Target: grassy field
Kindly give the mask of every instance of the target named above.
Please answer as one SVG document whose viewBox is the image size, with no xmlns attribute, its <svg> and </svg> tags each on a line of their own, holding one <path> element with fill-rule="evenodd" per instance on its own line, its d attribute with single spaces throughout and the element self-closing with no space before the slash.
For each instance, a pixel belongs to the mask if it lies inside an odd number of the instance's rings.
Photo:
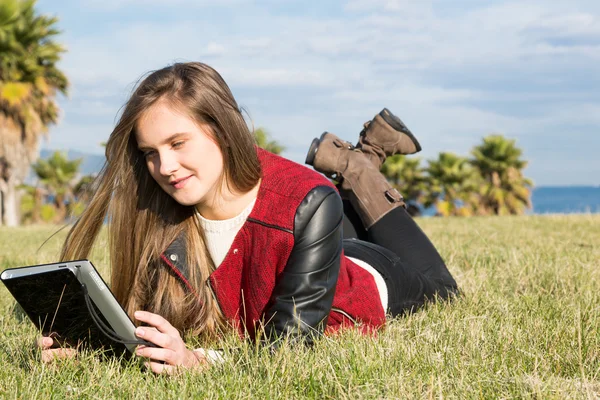
<svg viewBox="0 0 600 400">
<path fill-rule="evenodd" d="M 30 321 L 20 319 L 13 310 L 14 302 L 4 287 L 0 287 L 0 398 L 191 398 L 599 398 L 600 391 L 600 215 L 574 216 L 540 216 L 463 219 L 423 219 L 418 221 L 439 249 L 463 291 L 463 296 L 451 303 L 433 305 L 411 316 L 393 321 L 376 337 L 364 337 L 350 330 L 339 337 L 322 339 L 312 350 L 286 348 L 273 356 L 258 347 L 229 338 L 222 344 L 229 360 L 202 373 L 185 373 L 176 377 L 157 377 L 133 364 L 104 361 L 93 355 L 81 355 L 79 359 L 44 365 L 31 347 L 36 334 Z M 57 228 L 30 227 L 16 229 L 0 228 L 0 270 L 10 267 L 55 261 L 64 232 L 59 233 L 38 250 L 39 246 Z M 108 261 L 106 246 L 101 240 L 91 258 L 97 267 L 106 266 Z"/>
</svg>

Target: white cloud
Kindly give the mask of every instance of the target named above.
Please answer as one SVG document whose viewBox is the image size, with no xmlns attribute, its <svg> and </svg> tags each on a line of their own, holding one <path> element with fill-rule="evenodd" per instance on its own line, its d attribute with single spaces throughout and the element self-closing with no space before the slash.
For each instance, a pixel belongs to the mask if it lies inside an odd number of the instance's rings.
<svg viewBox="0 0 600 400">
<path fill-rule="evenodd" d="M 106 101 L 98 100 L 82 100 L 84 101 L 74 102 L 69 105 L 67 117 L 71 114 L 75 114 L 86 117 L 93 117 L 114 118 L 116 111 L 114 105 Z"/>
<path fill-rule="evenodd" d="M 256 124 L 268 127 L 299 161 L 310 140 L 327 128 L 342 133 L 349 140 L 358 133 L 363 122 L 386 106 L 399 115 L 423 142 L 426 155 L 446 149 L 464 153 L 485 134 L 496 131 L 520 138 L 558 135 L 554 128 L 557 124 L 579 126 L 583 123 L 600 128 L 600 99 L 592 83 L 575 89 L 565 85 L 567 75 L 587 71 L 600 80 L 593 68 L 600 52 L 593 40 L 578 42 L 579 38 L 598 38 L 600 6 L 588 1 L 509 1 L 477 4 L 477 8 L 457 7 L 451 13 L 439 11 L 443 2 L 430 1 L 356 0 L 345 2 L 343 15 L 317 15 L 281 12 L 284 3 L 278 3 L 278 14 L 244 0 L 236 0 L 245 3 L 243 8 L 228 10 L 228 18 L 214 18 L 208 13 L 182 13 L 174 24 L 173 20 L 147 22 L 138 16 L 121 23 L 113 22 L 110 30 L 97 33 L 72 32 L 66 37 L 70 51 L 62 62 L 73 83 L 71 103 L 65 104 L 65 124 L 52 130 L 52 140 L 64 144 L 86 125 L 84 121 L 70 121 L 71 115 L 110 118 L 89 130 L 92 136 L 104 141 L 114 117 L 135 82 L 143 73 L 175 61 L 202 60 L 215 67 L 239 96 L 240 104 L 248 104 Z M 110 13 L 111 7 L 121 13 L 129 6 L 140 4 L 141 0 L 103 1 L 87 0 Z M 172 6 L 184 10 L 211 6 L 211 1 L 194 2 L 181 0 Z M 550 39 L 572 38 L 574 42 L 567 45 Z M 523 110 L 510 110 L 513 101 L 523 106 Z M 494 100 L 508 106 L 495 109 Z M 493 81 L 508 82 L 506 89 Z M 153 0 L 152 5 L 166 5 Z"/>
<path fill-rule="evenodd" d="M 431 14 L 431 0 L 421 0 L 417 1 L 411 0 L 351 0 L 346 2 L 344 8 L 349 11 L 360 11 L 362 12 L 372 10 L 381 10 L 389 12 L 396 12 L 408 16 L 412 16 L 426 14 Z"/>
<path fill-rule="evenodd" d="M 240 48 L 247 49 L 256 50 L 261 51 L 267 49 L 273 45 L 273 39 L 268 37 L 258 37 L 260 38 L 244 39 L 240 40 L 239 43 Z"/>
<path fill-rule="evenodd" d="M 247 0 L 163 0 L 82 0 L 80 6 L 96 10 L 113 12 L 119 10 L 129 7 L 138 7 L 147 10 L 153 7 L 159 7 L 170 8 L 177 7 L 186 10 L 222 6 L 238 6 L 250 2 Z"/>
<path fill-rule="evenodd" d="M 224 46 L 220 44 L 214 42 L 210 42 L 206 47 L 205 51 L 204 51 L 203 55 L 208 56 L 220 56 L 225 54 L 226 50 Z"/>
<path fill-rule="evenodd" d="M 561 34 L 579 35 L 580 34 L 600 34 L 600 23 L 598 16 L 588 13 L 575 12 L 568 14 L 554 14 L 538 20 L 532 27 L 549 32 Z"/>
<path fill-rule="evenodd" d="M 232 85 L 238 85 L 248 87 L 262 87 L 306 85 L 315 86 L 328 86 L 329 82 L 323 74 L 316 70 L 309 70 L 286 68 L 246 68 L 233 67 L 229 68 L 224 68 L 223 72 L 232 77 L 227 82 Z"/>
</svg>

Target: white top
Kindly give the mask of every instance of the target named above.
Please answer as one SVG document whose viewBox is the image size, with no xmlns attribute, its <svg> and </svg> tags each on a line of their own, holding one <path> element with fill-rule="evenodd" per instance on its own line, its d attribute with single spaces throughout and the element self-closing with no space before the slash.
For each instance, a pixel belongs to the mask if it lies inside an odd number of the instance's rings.
<svg viewBox="0 0 600 400">
<path fill-rule="evenodd" d="M 347 257 L 359 266 L 364 269 L 372 275 L 375 281 L 379 294 L 384 313 L 387 313 L 388 301 L 388 291 L 386 283 L 381 274 L 377 271 L 369 264 L 362 260 L 355 258 L 351 257 Z"/>
<path fill-rule="evenodd" d="M 224 220 L 210 220 L 203 217 L 198 213 L 200 224 L 204 230 L 207 247 L 216 268 L 220 265 L 226 256 L 232 244 L 235 237 L 247 219 L 255 204 L 256 200 L 255 198 L 240 214 L 232 218 Z M 387 287 L 383 278 L 371 265 L 359 259 L 347 257 L 359 266 L 369 272 L 373 277 L 377 286 L 384 312 L 387 312 L 388 300 L 388 292 Z"/>
<path fill-rule="evenodd" d="M 232 218 L 224 220 L 210 220 L 203 217 L 198 213 L 200 224 L 204 230 L 208 249 L 216 268 L 221 264 L 232 244 L 235 237 L 243 225 L 246 221 L 254 206 L 256 198 L 239 214 Z"/>
</svg>

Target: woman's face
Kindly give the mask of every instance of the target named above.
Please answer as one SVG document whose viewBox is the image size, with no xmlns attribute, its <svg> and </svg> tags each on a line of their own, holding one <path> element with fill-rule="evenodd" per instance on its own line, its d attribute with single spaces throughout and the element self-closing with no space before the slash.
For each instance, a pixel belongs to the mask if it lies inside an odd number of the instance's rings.
<svg viewBox="0 0 600 400">
<path fill-rule="evenodd" d="M 206 125 L 199 125 L 185 113 L 175 109 L 166 102 L 158 101 L 147 111 L 137 123 L 136 136 L 138 148 L 144 155 L 149 172 L 162 189 L 179 203 L 183 205 L 200 205 L 214 202 L 223 169 L 223 158 L 219 146 L 213 138 L 211 129 Z"/>
</svg>

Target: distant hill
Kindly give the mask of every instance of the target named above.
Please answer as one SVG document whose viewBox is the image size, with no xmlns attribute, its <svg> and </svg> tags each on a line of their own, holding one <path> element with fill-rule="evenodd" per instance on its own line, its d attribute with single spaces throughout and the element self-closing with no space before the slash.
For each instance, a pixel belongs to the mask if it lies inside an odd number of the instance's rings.
<svg viewBox="0 0 600 400">
<path fill-rule="evenodd" d="M 85 153 L 75 150 L 58 150 L 66 153 L 69 160 L 83 158 L 80 168 L 80 175 L 86 175 L 95 174 L 100 171 L 105 160 L 105 156 L 96 154 Z M 43 149 L 40 153 L 40 159 L 46 159 L 48 158 L 57 150 L 49 149 Z M 33 183 L 35 179 L 35 174 L 31 169 L 29 175 L 25 182 L 29 184 Z"/>
<path fill-rule="evenodd" d="M 67 158 L 70 160 L 81 158 L 83 159 L 82 163 L 80 166 L 80 171 L 82 175 L 87 175 L 99 172 L 105 160 L 105 156 L 96 154 L 84 153 L 79 151 L 73 150 L 67 150 Z M 48 158 L 55 150 L 42 150 L 40 154 L 40 158 Z"/>
</svg>

